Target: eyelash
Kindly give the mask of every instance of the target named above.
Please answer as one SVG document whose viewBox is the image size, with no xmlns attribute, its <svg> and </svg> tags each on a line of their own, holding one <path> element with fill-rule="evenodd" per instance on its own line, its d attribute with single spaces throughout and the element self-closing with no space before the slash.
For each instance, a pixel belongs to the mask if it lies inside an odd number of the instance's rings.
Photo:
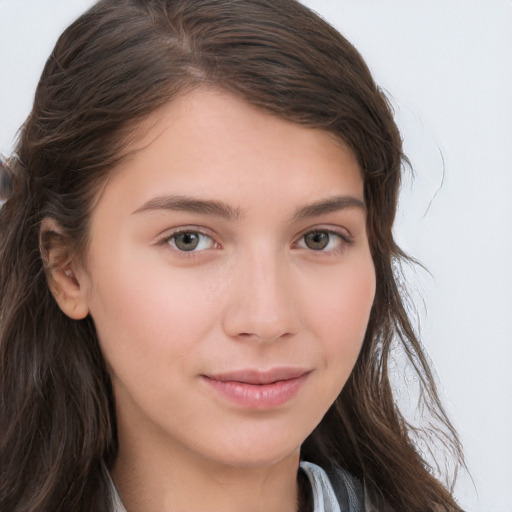
<svg viewBox="0 0 512 512">
<path fill-rule="evenodd" d="M 332 229 L 320 228 L 315 228 L 307 231 L 300 235 L 296 242 L 292 243 L 295 248 L 299 242 L 303 242 L 308 234 L 317 233 L 324 233 L 329 235 L 330 239 L 328 244 L 332 243 L 332 237 L 336 237 L 340 239 L 339 246 L 329 250 L 321 249 L 316 250 L 308 247 L 299 247 L 299 249 L 303 249 L 319 255 L 328 256 L 334 254 L 338 254 L 343 251 L 344 247 L 354 245 L 354 239 L 349 235 Z M 185 258 L 196 257 L 200 253 L 208 249 L 195 250 L 195 248 L 189 251 L 181 250 L 174 243 L 174 247 L 170 244 L 175 241 L 177 236 L 185 234 L 198 235 L 203 238 L 207 238 L 211 240 L 213 245 L 217 248 L 221 247 L 212 236 L 195 227 L 193 228 L 182 228 L 167 235 L 156 243 L 157 245 L 164 246 L 178 255 Z"/>
<path fill-rule="evenodd" d="M 310 234 L 317 233 L 327 234 L 330 238 L 327 244 L 331 244 L 333 236 L 339 239 L 339 243 L 334 249 L 320 249 L 316 250 L 308 247 L 302 247 L 300 248 L 322 256 L 327 256 L 340 254 L 346 247 L 354 245 L 354 241 L 352 237 L 346 233 L 344 233 L 332 229 L 322 228 L 314 228 L 302 234 L 294 245 L 300 242 L 299 241 L 304 243 L 305 237 Z"/>
<path fill-rule="evenodd" d="M 172 243 L 173 239 L 175 241 L 177 237 L 184 234 L 199 235 L 202 239 L 207 238 L 211 240 L 214 246 L 221 246 L 214 239 L 212 236 L 199 229 L 194 227 L 195 228 L 182 228 L 167 235 L 163 238 L 156 244 L 163 246 L 172 251 L 173 253 L 185 258 L 196 257 L 198 253 L 200 253 L 208 249 L 203 249 L 198 251 L 194 249 L 190 251 L 181 250 L 175 246 L 175 242 L 173 248 Z"/>
</svg>

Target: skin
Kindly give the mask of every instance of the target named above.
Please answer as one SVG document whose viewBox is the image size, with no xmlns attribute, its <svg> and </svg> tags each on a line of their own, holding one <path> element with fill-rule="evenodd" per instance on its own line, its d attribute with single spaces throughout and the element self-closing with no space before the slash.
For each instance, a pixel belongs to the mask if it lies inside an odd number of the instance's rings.
<svg viewBox="0 0 512 512">
<path fill-rule="evenodd" d="M 176 99 L 149 116 L 140 127 L 134 155 L 113 171 L 91 215 L 90 244 L 83 266 L 72 263 L 54 271 L 54 293 L 63 311 L 73 318 L 93 317 L 112 379 L 116 399 L 120 452 L 112 476 L 129 512 L 172 511 L 296 511 L 297 475 L 300 445 L 320 421 L 343 387 L 354 365 L 363 340 L 375 292 L 375 275 L 367 238 L 361 173 L 353 153 L 328 133 L 303 127 L 270 115 L 229 94 L 211 89 L 197 89 Z M 297 391 L 278 406 L 254 403 L 247 407 L 233 402 L 212 386 L 207 377 L 237 370 L 271 371 L 283 367 L 305 371 Z M 180 251 L 175 233 L 182 231 L 202 234 L 194 251 Z M 310 248 L 304 235 L 316 230 L 326 246 Z"/>
</svg>

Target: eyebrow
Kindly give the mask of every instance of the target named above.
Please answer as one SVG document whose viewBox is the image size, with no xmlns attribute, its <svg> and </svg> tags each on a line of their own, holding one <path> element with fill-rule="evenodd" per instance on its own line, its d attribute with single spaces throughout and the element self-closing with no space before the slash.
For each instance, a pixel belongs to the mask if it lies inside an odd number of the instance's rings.
<svg viewBox="0 0 512 512">
<path fill-rule="evenodd" d="M 180 195 L 173 195 L 169 196 L 160 196 L 150 200 L 132 213 L 135 214 L 150 211 L 167 210 L 191 212 L 206 215 L 212 215 L 220 217 L 230 221 L 235 221 L 240 219 L 241 215 L 241 211 L 239 207 L 235 208 L 224 202 L 213 200 L 206 200 Z M 361 209 L 366 212 L 366 207 L 363 200 L 352 196 L 335 196 L 327 199 L 320 200 L 300 208 L 295 213 L 292 218 L 292 221 L 302 220 L 319 216 L 350 208 L 356 208 Z"/>
<path fill-rule="evenodd" d="M 240 209 L 232 207 L 226 203 L 214 200 L 205 200 L 179 195 L 173 195 L 171 196 L 160 196 L 152 199 L 133 212 L 133 214 L 150 211 L 165 210 L 183 211 L 216 216 L 232 221 L 240 219 Z"/>
<path fill-rule="evenodd" d="M 349 208 L 354 208 L 361 209 L 366 213 L 366 207 L 364 201 L 354 196 L 335 196 L 330 198 L 324 199 L 310 204 L 300 208 L 296 211 L 293 217 L 293 221 L 303 220 L 335 212 Z"/>
</svg>

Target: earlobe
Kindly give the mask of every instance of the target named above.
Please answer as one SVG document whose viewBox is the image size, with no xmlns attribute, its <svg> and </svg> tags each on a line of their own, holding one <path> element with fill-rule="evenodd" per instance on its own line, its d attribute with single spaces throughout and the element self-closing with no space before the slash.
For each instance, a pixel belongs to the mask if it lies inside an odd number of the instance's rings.
<svg viewBox="0 0 512 512">
<path fill-rule="evenodd" d="M 75 320 L 84 319 L 89 313 L 89 309 L 86 296 L 85 274 L 70 254 L 69 246 L 66 242 L 66 238 L 54 219 L 47 219 L 42 220 L 40 232 L 40 249 L 50 290 L 60 308 L 66 315 Z"/>
</svg>

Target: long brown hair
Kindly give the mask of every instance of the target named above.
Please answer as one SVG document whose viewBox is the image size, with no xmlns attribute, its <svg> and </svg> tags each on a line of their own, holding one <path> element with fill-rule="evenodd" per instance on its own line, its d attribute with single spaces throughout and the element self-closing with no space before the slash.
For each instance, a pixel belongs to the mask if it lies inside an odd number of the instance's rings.
<svg viewBox="0 0 512 512">
<path fill-rule="evenodd" d="M 0 303 L 1 403 L 2 411 L 0 509 L 7 511 L 106 511 L 111 509 L 105 468 L 111 467 L 117 452 L 114 396 L 91 317 L 75 322 L 60 311 L 48 288 L 45 250 L 58 243 L 64 257 L 83 254 L 87 247 L 88 221 L 97 191 L 120 158 L 139 121 L 183 91 L 201 85 L 220 87 L 271 113 L 303 125 L 327 130 L 343 140 L 354 152 L 363 173 L 369 238 L 377 279 L 377 291 L 363 347 L 350 378 L 335 403 L 302 446 L 302 457 L 326 467 L 340 465 L 362 481 L 368 495 L 368 510 L 421 512 L 460 510 L 415 443 L 423 431 L 409 423 L 396 405 L 389 374 L 393 351 L 398 346 L 418 378 L 420 398 L 449 457 L 463 464 L 459 441 L 439 401 L 433 376 L 404 306 L 396 269 L 405 256 L 393 241 L 392 230 L 404 157 L 399 133 L 386 98 L 374 82 L 364 62 L 354 47 L 326 22 L 294 0 L 101 0 L 63 32 L 46 64 L 37 89 L 32 112 L 23 127 L 14 156 L 7 160 L 13 175 L 13 194 L 0 210 Z M 53 218 L 60 231 L 39 233 L 43 218 Z"/>
</svg>

